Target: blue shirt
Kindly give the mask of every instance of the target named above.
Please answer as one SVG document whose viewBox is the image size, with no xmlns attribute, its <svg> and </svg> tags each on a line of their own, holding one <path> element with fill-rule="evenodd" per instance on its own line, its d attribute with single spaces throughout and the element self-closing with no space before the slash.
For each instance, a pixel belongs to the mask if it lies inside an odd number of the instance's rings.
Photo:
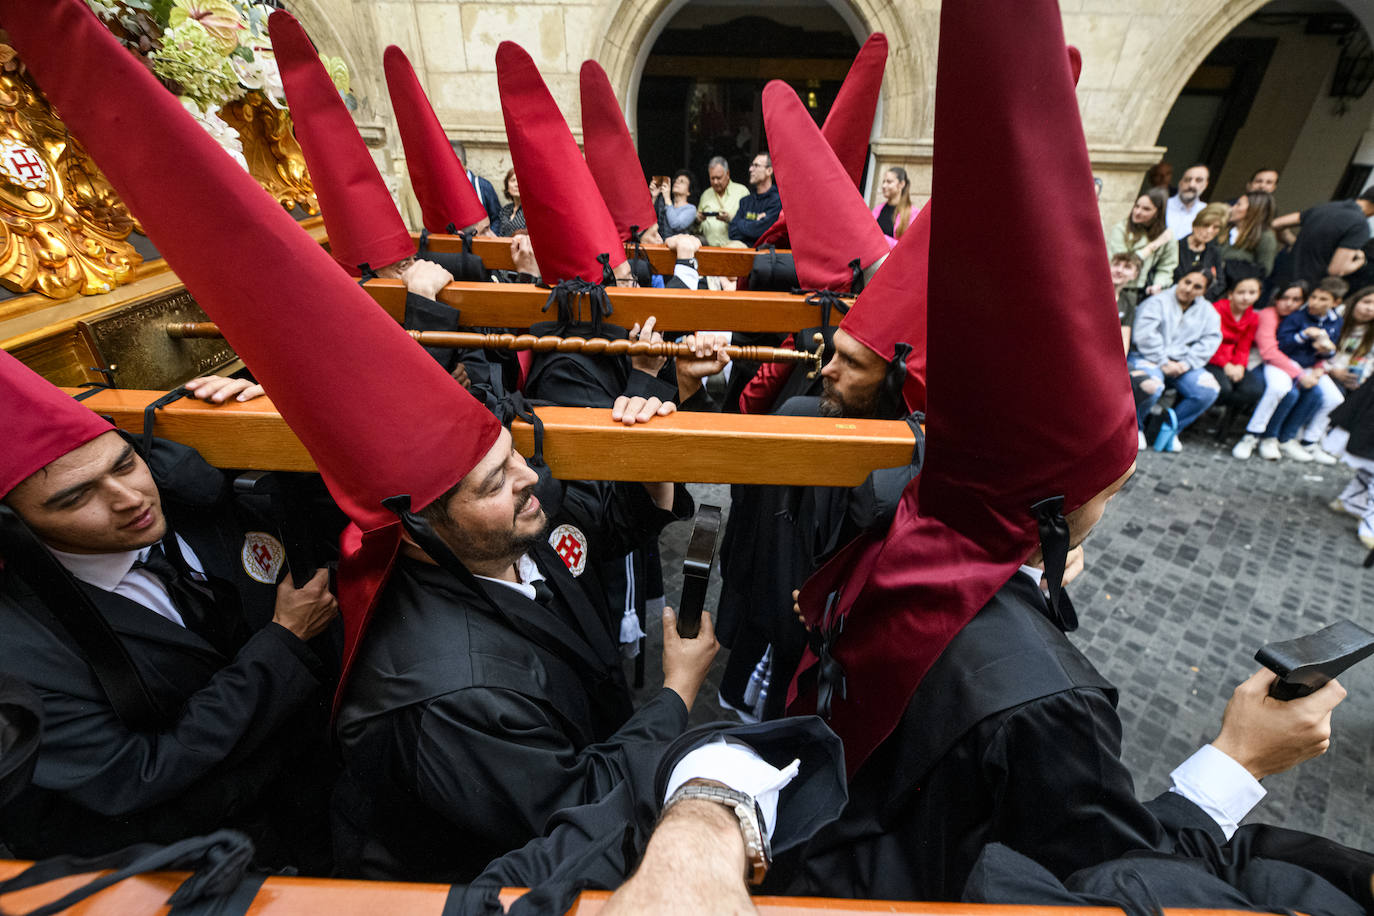
<svg viewBox="0 0 1374 916">
<path fill-rule="evenodd" d="M 1324 330 L 1334 343 L 1339 337 L 1342 321 L 1332 308 L 1320 319 L 1313 318 L 1305 306 L 1283 319 L 1277 328 L 1276 339 L 1280 350 L 1304 368 L 1312 368 L 1319 360 L 1333 354 L 1329 353 L 1318 353 L 1312 341 L 1304 336 L 1304 332 L 1314 327 Z"/>
</svg>

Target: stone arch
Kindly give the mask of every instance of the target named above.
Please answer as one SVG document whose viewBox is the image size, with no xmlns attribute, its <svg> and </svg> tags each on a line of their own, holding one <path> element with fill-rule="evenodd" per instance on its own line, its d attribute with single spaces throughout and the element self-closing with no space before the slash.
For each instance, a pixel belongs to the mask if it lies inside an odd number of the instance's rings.
<svg viewBox="0 0 1374 916">
<path fill-rule="evenodd" d="M 1173 33 L 1187 37 L 1172 55 L 1157 55 L 1148 68 L 1142 68 L 1139 85 L 1157 87 L 1156 91 L 1138 91 L 1135 95 L 1134 111 L 1126 122 L 1134 126 L 1128 142 L 1142 146 L 1152 146 L 1171 109 L 1194 72 L 1212 50 L 1244 21 L 1267 5 L 1271 0 L 1225 0 L 1210 8 L 1202 8 L 1199 12 L 1180 14 L 1169 26 Z M 1355 17 L 1370 35 L 1374 37 L 1374 0 L 1341 0 L 1341 4 Z"/>
<path fill-rule="evenodd" d="M 912 39 L 894 4 L 880 0 L 827 0 L 861 41 L 874 30 L 887 34 L 890 48 L 882 100 L 875 124 L 879 137 L 911 139 L 926 131 L 928 106 L 934 96 L 922 82 L 928 70 L 926 60 L 934 51 Z M 598 33 L 603 36 L 593 51 L 626 109 L 627 120 L 634 131 L 639 83 L 648 54 L 670 20 L 689 0 L 618 0 L 610 5 Z"/>
</svg>

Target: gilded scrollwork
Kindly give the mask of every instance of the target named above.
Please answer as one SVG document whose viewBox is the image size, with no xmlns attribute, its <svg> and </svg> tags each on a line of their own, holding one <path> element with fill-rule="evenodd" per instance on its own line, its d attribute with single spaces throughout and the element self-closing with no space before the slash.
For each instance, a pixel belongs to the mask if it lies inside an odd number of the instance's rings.
<svg viewBox="0 0 1374 916">
<path fill-rule="evenodd" d="M 22 68 L 8 66 L 0 72 L 0 284 L 15 292 L 37 292 L 54 299 L 106 292 L 131 279 L 142 258 L 127 240 L 137 224 L 92 160 L 73 139 Z M 0 45 L 0 58 L 12 60 L 13 51 Z"/>
<path fill-rule="evenodd" d="M 318 212 L 318 205 L 300 147 L 295 138 L 290 117 L 286 110 L 275 107 L 260 92 L 250 92 L 240 99 L 224 104 L 218 115 L 239 133 L 250 172 L 267 191 L 287 209 L 299 207 L 312 216 Z"/>
</svg>

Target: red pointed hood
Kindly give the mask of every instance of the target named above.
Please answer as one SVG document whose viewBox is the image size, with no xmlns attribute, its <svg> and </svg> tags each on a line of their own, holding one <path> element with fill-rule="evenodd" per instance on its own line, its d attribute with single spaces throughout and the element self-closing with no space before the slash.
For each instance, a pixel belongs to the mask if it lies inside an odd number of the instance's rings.
<svg viewBox="0 0 1374 916">
<path fill-rule="evenodd" d="M 926 316 L 931 220 L 931 208 L 929 204 L 917 214 L 880 269 L 874 275 L 838 326 L 889 363 L 895 356 L 896 343 L 906 343 L 912 348 L 906 359 L 907 372 L 903 393 L 908 411 L 926 411 Z"/>
<path fill-rule="evenodd" d="M 488 215 L 466 175 L 466 170 L 446 136 L 406 56 L 399 47 L 389 44 L 384 53 L 384 69 L 399 133 L 405 150 L 407 167 L 415 195 L 420 205 L 425 227 L 432 233 L 460 231 L 479 222 Z"/>
<path fill-rule="evenodd" d="M 353 276 L 361 275 L 360 264 L 377 269 L 415 255 L 415 246 L 378 169 L 337 90 L 321 62 L 318 53 L 298 21 L 286 11 L 277 10 L 269 18 L 269 30 L 295 129 L 323 216 L 333 257 Z"/>
<path fill-rule="evenodd" d="M 1061 495 L 1066 515 L 1122 477 L 1135 459 L 1135 421 L 1087 152 L 1056 0 L 963 0 L 942 5 L 935 124 L 934 192 L 950 205 L 931 210 L 927 332 L 927 446 L 922 473 L 907 489 L 886 538 L 856 541 L 805 584 L 800 603 L 809 622 L 821 624 L 826 596 L 843 584 L 841 600 L 830 616 L 843 619 L 843 631 L 832 638 L 831 651 L 848 677 L 848 698 L 835 700 L 830 724 L 843 738 L 851 775 L 894 728 L 917 686 L 949 641 L 1014 573 L 1040 542 L 1031 505 Z M 991 261 L 986 255 L 986 218 L 988 212 L 1007 214 L 1019 230 Z M 796 713 L 815 707 L 813 658 L 794 684 Z M 996 371 L 969 372 L 970 327 L 980 354 Z M 1063 282 L 1064 264 L 1079 265 L 1074 283 Z"/>
<path fill-rule="evenodd" d="M 860 187 L 888 52 L 888 42 L 884 32 L 872 33 L 861 47 L 846 76 L 822 127 L 821 132 L 856 188 Z M 788 230 L 787 214 L 785 210 L 759 241 L 757 247 L 763 247 L 786 237 Z M 769 133 L 770 152 L 774 143 Z"/>
<path fill-rule="evenodd" d="M 656 224 L 656 213 L 630 132 L 606 74 L 597 61 L 583 61 L 580 74 L 581 113 L 585 159 L 622 241 L 631 239 L 631 227 L 636 226 L 642 231 Z"/>
<path fill-rule="evenodd" d="M 501 432 L 496 420 L 408 336 L 189 115 L 134 56 L 125 51 L 81 0 L 0 0 L 0 16 L 12 43 L 49 100 L 90 153 L 181 280 L 267 390 L 280 413 L 312 455 L 329 490 L 352 521 L 339 573 L 339 593 L 345 621 L 345 666 L 350 662 L 378 590 L 384 581 L 399 543 L 399 523 L 381 500 L 409 493 L 416 508 L 425 506 L 458 481 L 487 453 Z"/>
<path fill-rule="evenodd" d="M 850 291 L 853 275 L 850 263 L 857 258 L 860 268 L 867 269 L 890 252 L 886 239 L 846 171 L 794 91 L 785 82 L 774 80 L 767 84 L 763 93 L 763 111 L 775 176 L 783 203 L 789 212 L 791 245 L 799 282 L 803 288 Z"/>
<path fill-rule="evenodd" d="M 496 56 L 498 84 L 513 166 L 520 184 L 521 199 L 532 246 L 546 283 L 579 277 L 596 283 L 602 279 L 602 269 L 596 257 L 607 253 L 612 268 L 627 260 L 621 239 L 594 180 L 563 117 L 530 56 L 519 45 L 508 41 L 500 43 Z"/>
<path fill-rule="evenodd" d="M 110 424 L 57 388 L 7 352 L 0 350 L 0 427 L 6 431 L 7 445 L 0 455 L 0 500 L 27 478 L 53 461 L 113 428 Z"/>
</svg>

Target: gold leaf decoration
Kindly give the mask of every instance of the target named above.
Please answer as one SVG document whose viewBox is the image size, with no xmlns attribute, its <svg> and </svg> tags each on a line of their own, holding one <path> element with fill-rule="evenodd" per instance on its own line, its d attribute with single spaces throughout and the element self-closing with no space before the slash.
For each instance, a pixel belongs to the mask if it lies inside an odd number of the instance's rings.
<svg viewBox="0 0 1374 916">
<path fill-rule="evenodd" d="M 319 210 L 301 150 L 294 136 L 291 119 L 287 111 L 275 107 L 259 92 L 250 92 L 241 99 L 226 104 L 219 110 L 219 116 L 239 133 L 250 172 L 267 191 L 287 209 L 299 207 L 312 216 Z"/>
<path fill-rule="evenodd" d="M 142 258 L 126 240 L 137 224 L 95 164 L 72 138 L 21 67 L 0 71 L 0 284 L 16 293 L 34 291 L 54 299 L 107 292 L 131 278 Z M 13 58 L 13 49 L 0 45 L 0 57 Z"/>
</svg>

